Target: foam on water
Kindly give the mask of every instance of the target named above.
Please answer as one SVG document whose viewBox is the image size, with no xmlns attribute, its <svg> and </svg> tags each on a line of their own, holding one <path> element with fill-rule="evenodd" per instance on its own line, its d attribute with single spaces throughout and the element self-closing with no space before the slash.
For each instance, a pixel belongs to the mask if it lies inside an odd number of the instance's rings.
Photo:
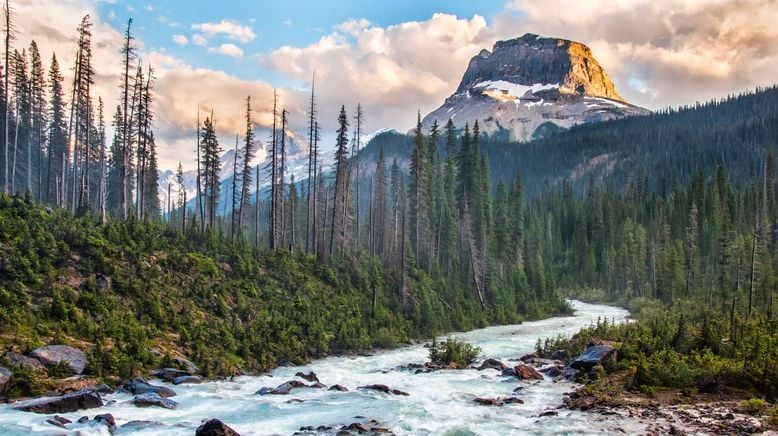
<svg viewBox="0 0 778 436">
<path fill-rule="evenodd" d="M 338 426 L 361 420 L 357 416 L 380 421 L 397 434 L 493 435 L 500 434 L 599 434 L 619 428 L 631 433 L 643 428 L 637 423 L 621 417 L 606 417 L 560 409 L 558 416 L 538 418 L 538 414 L 561 403 L 562 395 L 572 389 L 571 384 L 546 381 L 526 383 L 511 377 L 503 377 L 495 370 L 442 371 L 415 375 L 407 371 L 396 370 L 398 366 L 426 361 L 428 350 L 419 345 L 358 357 L 332 357 L 316 361 L 304 367 L 279 368 L 268 375 L 239 377 L 234 380 L 175 386 L 178 409 L 138 408 L 129 403 L 131 395 L 120 393 L 107 396 L 105 407 L 62 415 L 74 421 L 84 415 L 111 413 L 116 419 L 120 434 L 174 435 L 179 434 L 191 435 L 203 419 L 219 418 L 244 435 L 292 434 L 302 426 Z M 629 313 L 623 309 L 574 301 L 575 315 L 506 326 L 493 327 L 452 335 L 481 347 L 485 357 L 498 358 L 506 362 L 533 350 L 537 339 L 571 334 L 596 321 L 598 317 L 623 321 Z M 8 406 L 0 406 L 0 434 L 68 433 L 44 422 L 49 416 L 15 411 Z M 299 370 L 313 370 L 325 385 L 340 384 L 349 387 L 349 392 L 328 391 L 324 389 L 294 389 L 290 395 L 255 395 L 256 391 L 265 386 L 274 387 L 292 378 Z M 518 394 L 524 403 L 493 407 L 479 406 L 472 401 L 476 397 L 508 396 L 519 386 L 525 387 Z M 410 396 L 394 396 L 378 392 L 355 390 L 359 386 L 378 383 L 407 392 Z M 70 432 L 74 434 L 108 434 L 103 429 L 81 428 Z M 141 426 L 121 427 L 131 421 L 152 421 Z M 302 403 L 288 403 L 292 399 L 300 399 Z"/>
</svg>

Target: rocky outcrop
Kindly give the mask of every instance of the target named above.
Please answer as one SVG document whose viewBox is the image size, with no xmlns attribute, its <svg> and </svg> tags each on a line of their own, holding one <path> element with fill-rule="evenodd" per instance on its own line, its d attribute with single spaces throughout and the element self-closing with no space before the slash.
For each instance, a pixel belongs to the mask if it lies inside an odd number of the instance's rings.
<svg viewBox="0 0 778 436">
<path fill-rule="evenodd" d="M 570 366 L 575 369 L 582 371 L 589 371 L 596 365 L 602 363 L 609 358 L 615 353 L 615 349 L 612 345 L 606 344 L 602 344 L 600 345 L 591 345 L 580 355 L 570 362 Z"/>
<path fill-rule="evenodd" d="M 450 118 L 459 129 L 478 120 L 482 132 L 506 134 L 509 139 L 523 141 L 547 134 L 559 128 L 568 128 L 576 124 L 601 121 L 627 116 L 649 113 L 645 109 L 629 104 L 618 94 L 613 83 L 587 46 L 581 43 L 564 39 L 543 37 L 533 34 L 526 34 L 518 38 L 497 42 L 491 51 L 483 50 L 472 58 L 455 93 L 447 99 L 442 106 L 425 117 L 422 124 L 427 131 L 434 121 L 443 126 Z"/>
<path fill-rule="evenodd" d="M 136 395 L 131 402 L 138 407 L 159 407 L 174 410 L 177 406 L 177 402 L 163 397 L 156 393 L 151 392 L 137 395 Z"/>
<path fill-rule="evenodd" d="M 212 419 L 205 422 L 198 427 L 196 431 L 195 436 L 240 436 L 239 433 L 234 430 L 218 419 Z"/>
<path fill-rule="evenodd" d="M 45 414 L 62 413 L 69 413 L 84 409 L 89 409 L 103 406 L 103 402 L 100 396 L 94 391 L 89 389 L 83 390 L 63 395 L 51 397 L 45 397 L 16 403 L 12 406 L 18 410 Z"/>
<path fill-rule="evenodd" d="M 45 369 L 44 365 L 38 360 L 34 358 L 26 356 L 17 352 L 9 351 L 3 356 L 8 360 L 11 365 L 21 366 L 27 369 L 33 370 L 37 371 Z"/>
<path fill-rule="evenodd" d="M 76 348 L 64 345 L 50 345 L 38 348 L 32 351 L 31 356 L 39 361 L 47 367 L 52 367 L 58 365 L 63 362 L 67 362 L 68 368 L 75 374 L 81 374 L 86 367 L 88 360 L 85 352 Z"/>
<path fill-rule="evenodd" d="M 622 97 L 616 92 L 615 87 L 588 47 L 578 42 L 557 38 L 548 38 L 528 33 L 518 38 L 496 42 L 491 53 L 484 49 L 476 56 L 472 58 L 457 91 L 464 91 L 481 82 L 501 80 L 523 85 L 532 85 L 536 83 L 549 84 L 556 84 L 569 92 L 575 92 L 581 95 L 598 96 L 623 101 Z"/>
</svg>

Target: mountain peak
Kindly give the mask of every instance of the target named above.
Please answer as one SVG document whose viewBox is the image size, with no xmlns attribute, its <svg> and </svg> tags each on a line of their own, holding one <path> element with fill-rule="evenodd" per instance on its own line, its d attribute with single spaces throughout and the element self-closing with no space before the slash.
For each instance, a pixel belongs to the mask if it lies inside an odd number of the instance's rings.
<svg viewBox="0 0 778 436">
<path fill-rule="evenodd" d="M 612 82 L 585 44 L 565 39 L 544 37 L 530 33 L 517 38 L 495 42 L 491 52 L 484 50 L 472 58 L 456 92 L 462 92 L 482 82 L 500 80 L 521 85 L 546 84 L 556 84 L 564 92 L 596 97 L 603 97 L 621 101 L 625 101 L 616 91 Z"/>
<path fill-rule="evenodd" d="M 649 113 L 645 109 L 629 104 L 618 94 L 613 83 L 585 44 L 565 39 L 547 37 L 528 33 L 516 38 L 496 42 L 491 51 L 483 49 L 471 59 L 456 92 L 447 99 L 442 106 L 425 117 L 422 124 L 428 129 L 436 119 L 440 125 L 451 119 L 458 128 L 478 120 L 482 131 L 488 133 L 507 133 L 510 139 L 522 141 L 529 140 L 554 126 L 568 128 L 576 124 L 601 121 L 627 116 Z"/>
</svg>

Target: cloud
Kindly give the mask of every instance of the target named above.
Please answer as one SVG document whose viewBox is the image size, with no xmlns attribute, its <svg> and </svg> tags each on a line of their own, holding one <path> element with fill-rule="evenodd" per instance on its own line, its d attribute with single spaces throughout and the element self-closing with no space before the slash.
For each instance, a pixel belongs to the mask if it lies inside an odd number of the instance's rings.
<svg viewBox="0 0 778 436">
<path fill-rule="evenodd" d="M 192 37 L 192 43 L 199 46 L 203 46 L 207 45 L 207 39 L 203 36 L 199 34 L 194 34 Z"/>
<path fill-rule="evenodd" d="M 207 22 L 192 25 L 192 29 L 201 32 L 205 38 L 209 39 L 221 33 L 230 39 L 244 43 L 250 42 L 256 38 L 256 35 L 250 26 L 243 25 L 234 21 L 224 19 L 217 23 L 211 23 Z"/>
<path fill-rule="evenodd" d="M 477 15 L 470 19 L 462 19 L 446 14 L 436 14 L 428 21 L 408 22 L 383 28 L 371 24 L 366 20 L 350 20 L 335 27 L 335 31 L 306 47 L 285 46 L 260 57 L 261 64 L 293 79 L 308 83 L 316 70 L 317 93 L 321 109 L 333 112 L 343 104 L 352 112 L 359 101 L 365 109 L 367 130 L 384 127 L 409 128 L 415 121 L 417 108 L 424 112 L 434 110 L 455 89 L 470 58 L 485 46 L 490 46 L 494 40 L 494 33 L 483 17 Z M 334 120 L 323 119 L 325 132 L 335 129 Z M 304 103 L 299 112 L 304 112 Z"/>
<path fill-rule="evenodd" d="M 179 45 L 185 45 L 189 44 L 189 39 L 184 35 L 179 34 L 175 34 L 172 38 L 173 42 Z"/>
<path fill-rule="evenodd" d="M 291 28 L 293 25 L 293 21 L 291 20 L 285 20 L 281 22 L 284 26 L 289 27 Z"/>
<path fill-rule="evenodd" d="M 209 53 L 219 54 L 236 58 L 242 58 L 244 53 L 242 49 L 234 44 L 229 43 L 223 44 L 217 47 L 213 47 L 208 49 Z"/>
<path fill-rule="evenodd" d="M 630 1 L 592 0 L 585 2 L 570 0 L 551 0 L 541 3 L 528 0 L 513 0 L 507 7 L 519 16 L 504 15 L 495 21 L 538 33 L 578 40 L 590 45 L 596 57 L 613 78 L 622 95 L 636 103 L 651 107 L 685 104 L 720 97 L 746 89 L 775 83 L 778 69 L 778 29 L 774 24 L 778 19 L 778 0 L 634 0 Z"/>
</svg>

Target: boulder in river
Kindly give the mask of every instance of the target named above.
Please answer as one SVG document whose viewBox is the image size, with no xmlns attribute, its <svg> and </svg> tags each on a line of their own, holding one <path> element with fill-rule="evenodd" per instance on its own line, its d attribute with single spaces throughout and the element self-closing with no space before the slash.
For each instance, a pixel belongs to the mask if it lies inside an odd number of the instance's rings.
<svg viewBox="0 0 778 436">
<path fill-rule="evenodd" d="M 560 364 L 553 364 L 540 369 L 539 371 L 549 376 L 554 378 L 563 375 L 564 366 Z"/>
<path fill-rule="evenodd" d="M 108 428 L 109 433 L 113 434 L 117 428 L 115 419 L 111 413 L 105 413 L 107 414 L 102 414 L 95 416 L 93 420 L 98 424 L 102 424 Z"/>
<path fill-rule="evenodd" d="M 218 419 L 212 419 L 203 423 L 198 427 L 196 431 L 195 436 L 240 436 L 239 433 L 234 430 Z"/>
<path fill-rule="evenodd" d="M 308 381 L 309 382 L 318 382 L 320 381 L 317 376 L 313 371 L 311 371 L 307 374 L 300 371 L 295 374 L 295 376 L 300 377 Z"/>
<path fill-rule="evenodd" d="M 52 425 L 62 428 L 66 428 L 66 425 L 72 423 L 72 421 L 64 417 L 57 415 L 53 416 L 55 417 L 49 418 L 45 421 Z"/>
<path fill-rule="evenodd" d="M 70 413 L 78 410 L 102 407 L 103 402 L 101 398 L 97 393 L 90 389 L 85 389 L 79 391 L 58 396 L 50 397 L 44 397 L 16 403 L 13 407 L 18 410 L 22 411 L 46 414 L 61 413 Z"/>
<path fill-rule="evenodd" d="M 195 375 L 186 375 L 177 377 L 172 381 L 173 385 L 188 384 L 199 384 L 203 382 L 202 377 Z"/>
<path fill-rule="evenodd" d="M 275 395 L 284 395 L 289 394 L 292 389 L 297 388 L 303 388 L 308 386 L 303 383 L 296 380 L 290 380 L 280 385 L 274 389 L 271 393 Z"/>
<path fill-rule="evenodd" d="M 138 407 L 150 407 L 154 406 L 174 410 L 177 406 L 177 402 L 163 397 L 156 393 L 151 392 L 137 395 L 133 398 L 132 403 L 133 404 Z"/>
<path fill-rule="evenodd" d="M 499 371 L 504 371 L 507 367 L 507 365 L 497 359 L 490 358 L 483 361 L 484 362 L 476 369 L 480 370 L 489 369 L 495 369 Z"/>
<path fill-rule="evenodd" d="M 144 379 L 139 377 L 130 380 L 124 384 L 124 389 L 135 395 L 150 393 L 154 393 L 164 398 L 172 397 L 176 395 L 175 391 L 166 387 L 153 385 L 149 383 Z"/>
<path fill-rule="evenodd" d="M 584 371 L 588 371 L 597 364 L 603 362 L 609 358 L 615 353 L 615 349 L 612 345 L 606 344 L 602 344 L 600 345 L 591 345 L 580 355 L 573 360 L 570 364 L 572 368 Z"/>
<path fill-rule="evenodd" d="M 328 390 L 333 391 L 337 391 L 346 392 L 350 390 L 346 387 L 339 384 L 335 384 L 335 385 L 330 386 Z"/>
<path fill-rule="evenodd" d="M 163 368 L 156 371 L 155 376 L 163 380 L 168 381 L 172 381 L 179 377 L 193 375 L 187 371 L 174 368 Z"/>
<path fill-rule="evenodd" d="M 381 384 L 372 384 L 370 385 L 362 386 L 358 388 L 360 389 L 369 390 L 373 390 L 383 392 L 388 394 L 397 395 L 408 396 L 410 395 L 406 392 L 395 389 L 389 388 L 388 386 Z"/>
<path fill-rule="evenodd" d="M 494 406 L 501 407 L 506 404 L 522 404 L 525 402 L 521 399 L 516 397 L 509 397 L 487 398 L 483 398 L 479 397 L 474 399 L 475 402 L 481 405 L 490 406 Z"/>
<path fill-rule="evenodd" d="M 63 362 L 67 362 L 68 368 L 75 374 L 82 374 L 87 364 L 87 356 L 85 352 L 76 348 L 64 345 L 50 345 L 38 348 L 32 351 L 31 356 L 38 360 L 47 367 L 53 367 Z"/>
<path fill-rule="evenodd" d="M 519 364 L 514 367 L 515 372 L 517 377 L 523 380 L 543 380 L 544 378 L 542 374 L 538 372 L 535 368 L 529 365 L 523 364 Z"/>
</svg>

